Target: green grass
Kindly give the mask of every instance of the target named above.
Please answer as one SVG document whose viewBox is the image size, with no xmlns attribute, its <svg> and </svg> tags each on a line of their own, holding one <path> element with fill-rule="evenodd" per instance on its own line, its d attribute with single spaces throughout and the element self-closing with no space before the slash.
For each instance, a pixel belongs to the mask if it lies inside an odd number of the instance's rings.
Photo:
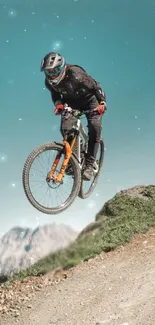
<svg viewBox="0 0 155 325">
<path fill-rule="evenodd" d="M 106 202 L 100 212 L 96 216 L 95 222 L 92 223 L 85 228 L 79 235 L 75 242 L 65 249 L 62 249 L 53 254 L 51 254 L 39 261 L 29 268 L 18 273 L 10 277 L 1 278 L 0 282 L 5 282 L 12 281 L 16 279 L 22 280 L 24 278 L 28 276 L 40 276 L 45 274 L 52 270 L 59 268 L 67 269 L 72 267 L 95 256 L 103 251 L 108 252 L 116 248 L 129 242 L 132 236 L 137 233 L 146 233 L 151 227 L 155 227 L 155 186 L 150 185 L 142 188 L 142 192 L 143 198 L 135 197 L 120 193 L 116 195 L 110 200 Z"/>
</svg>

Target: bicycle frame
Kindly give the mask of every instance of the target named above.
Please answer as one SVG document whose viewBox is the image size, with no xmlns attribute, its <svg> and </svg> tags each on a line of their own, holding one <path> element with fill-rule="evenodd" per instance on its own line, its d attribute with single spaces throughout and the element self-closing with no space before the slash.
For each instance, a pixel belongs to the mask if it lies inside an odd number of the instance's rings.
<svg viewBox="0 0 155 325">
<path fill-rule="evenodd" d="M 59 163 L 61 157 L 61 153 L 59 152 L 57 152 L 57 154 L 51 169 L 46 180 L 49 181 L 57 182 L 62 183 L 62 179 L 64 175 L 65 171 L 69 161 L 72 154 L 72 151 L 74 147 L 76 140 L 77 142 L 77 153 L 76 157 L 79 163 L 79 164 L 81 168 L 81 138 L 80 134 L 81 134 L 85 141 L 85 145 L 87 143 L 88 137 L 82 124 L 79 117 L 78 117 L 73 126 L 73 129 L 76 130 L 77 133 L 74 137 L 70 145 L 68 141 L 67 140 L 67 136 L 64 137 L 63 142 L 65 149 L 65 156 L 63 161 L 61 167 L 60 171 L 56 177 L 55 178 L 54 174 Z"/>
</svg>

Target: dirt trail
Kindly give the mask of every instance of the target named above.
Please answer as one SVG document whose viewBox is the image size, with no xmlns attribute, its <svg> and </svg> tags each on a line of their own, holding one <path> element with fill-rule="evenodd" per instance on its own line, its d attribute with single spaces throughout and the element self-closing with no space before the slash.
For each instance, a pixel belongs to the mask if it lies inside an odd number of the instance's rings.
<svg viewBox="0 0 155 325">
<path fill-rule="evenodd" d="M 102 324 L 109 325 L 155 325 L 155 229 L 153 229 L 145 235 L 135 236 L 129 244 L 113 252 L 107 254 L 103 253 L 96 258 L 88 261 L 67 272 L 67 278 L 56 285 L 48 287 L 42 289 L 31 302 L 32 308 L 27 308 L 31 306 L 25 305 L 20 311 L 20 316 L 14 319 L 12 316 L 6 316 L 0 320 L 0 325 L 12 325 L 16 324 L 27 325 L 48 325 L 52 324 L 61 325 L 98 325 Z"/>
</svg>

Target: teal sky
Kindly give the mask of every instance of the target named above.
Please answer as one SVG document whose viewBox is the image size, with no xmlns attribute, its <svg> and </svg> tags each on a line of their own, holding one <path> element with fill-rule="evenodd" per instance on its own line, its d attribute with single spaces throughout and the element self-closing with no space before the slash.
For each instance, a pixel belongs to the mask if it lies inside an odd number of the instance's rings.
<svg viewBox="0 0 155 325">
<path fill-rule="evenodd" d="M 0 85 L 0 236 L 13 226 L 19 225 L 33 228 L 42 224 L 54 222 L 58 223 L 62 222 L 70 225 L 79 230 L 93 220 L 95 215 L 107 199 L 111 198 L 118 190 L 139 184 L 155 184 L 155 153 L 154 149 L 155 141 L 155 32 L 155 1 L 151 0 L 95 0 L 74 0 L 38 1 L 32 5 L 29 0 L 23 4 L 19 1 L 10 0 L 0 5 L 0 42 L 1 46 L 0 57 L 1 62 Z M 22 169 L 28 155 L 35 147 L 46 142 L 62 139 L 59 130 L 60 117 L 56 117 L 53 113 L 54 107 L 48 91 L 44 89 L 44 76 L 40 71 L 40 64 L 43 56 L 51 50 L 57 50 L 64 55 L 68 63 L 80 64 L 95 78 L 101 83 L 105 90 L 107 97 L 107 112 L 103 119 L 103 133 L 106 149 L 104 167 L 98 184 L 92 196 L 86 200 L 77 199 L 69 209 L 59 215 L 51 216 L 43 214 L 33 208 L 27 200 L 24 194 L 22 184 Z"/>
</svg>

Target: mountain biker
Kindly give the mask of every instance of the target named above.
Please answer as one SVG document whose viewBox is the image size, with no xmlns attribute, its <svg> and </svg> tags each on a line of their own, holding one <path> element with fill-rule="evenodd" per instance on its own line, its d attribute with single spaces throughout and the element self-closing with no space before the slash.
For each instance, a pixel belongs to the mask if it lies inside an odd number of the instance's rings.
<svg viewBox="0 0 155 325">
<path fill-rule="evenodd" d="M 95 80 L 80 66 L 66 63 L 64 57 L 59 54 L 60 53 L 51 52 L 46 55 L 42 61 L 41 66 L 41 71 L 44 71 L 45 75 L 45 84 L 46 88 L 50 91 L 52 100 L 55 106 L 54 114 L 58 115 L 61 114 L 61 125 L 60 130 L 63 137 L 66 131 L 71 129 L 76 117 L 70 116 L 67 120 L 63 114 L 64 104 L 66 104 L 73 109 L 84 110 L 90 110 L 90 114 L 85 114 L 88 122 L 88 133 L 89 137 L 88 144 L 88 152 L 86 158 L 86 164 L 83 173 L 83 179 L 87 180 L 91 180 L 93 173 L 93 164 L 95 160 L 97 153 L 99 145 L 102 126 L 102 116 L 106 109 L 106 96 L 104 92 L 99 83 Z M 94 108 L 98 109 L 93 113 L 91 112 Z"/>
</svg>

